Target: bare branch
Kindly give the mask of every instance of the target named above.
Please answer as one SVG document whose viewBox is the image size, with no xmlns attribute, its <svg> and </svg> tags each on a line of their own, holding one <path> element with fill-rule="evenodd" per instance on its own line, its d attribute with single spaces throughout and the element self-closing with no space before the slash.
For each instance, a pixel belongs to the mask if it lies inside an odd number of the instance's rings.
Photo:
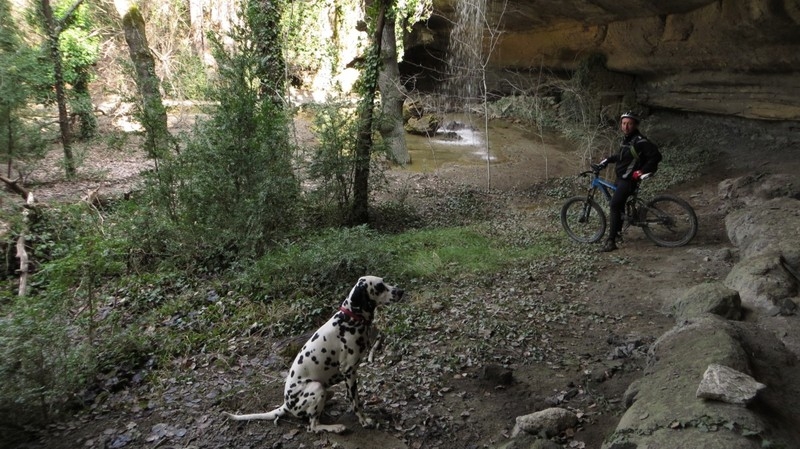
<svg viewBox="0 0 800 449">
<path fill-rule="evenodd" d="M 18 184 L 19 179 L 15 180 L 12 180 L 1 175 L 0 176 L 0 181 L 4 182 L 9 190 L 20 195 L 24 200 L 28 201 L 32 194 L 31 192 Z"/>
</svg>

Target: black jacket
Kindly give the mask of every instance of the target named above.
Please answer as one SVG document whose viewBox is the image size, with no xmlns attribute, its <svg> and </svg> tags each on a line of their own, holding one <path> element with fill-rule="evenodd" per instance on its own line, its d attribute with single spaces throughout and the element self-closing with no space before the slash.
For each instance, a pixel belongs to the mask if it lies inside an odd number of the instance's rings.
<svg viewBox="0 0 800 449">
<path fill-rule="evenodd" d="M 662 156 L 656 145 L 651 142 L 637 130 L 629 135 L 623 137 L 618 154 L 607 157 L 606 162 L 616 164 L 615 171 L 618 179 L 630 179 L 630 174 L 639 169 L 644 173 L 655 173 L 662 158 Z M 630 150 L 633 147 L 638 158 L 634 156 L 634 152 Z"/>
</svg>

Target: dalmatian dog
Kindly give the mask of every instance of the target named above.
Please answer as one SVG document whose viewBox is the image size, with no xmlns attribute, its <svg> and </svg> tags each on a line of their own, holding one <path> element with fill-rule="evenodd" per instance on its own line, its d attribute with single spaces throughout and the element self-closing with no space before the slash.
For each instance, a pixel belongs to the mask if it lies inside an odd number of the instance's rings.
<svg viewBox="0 0 800 449">
<path fill-rule="evenodd" d="M 373 427 L 373 421 L 361 410 L 357 390 L 357 369 L 362 357 L 372 347 L 377 334 L 372 324 L 377 305 L 399 301 L 405 292 L 401 289 L 384 283 L 383 279 L 375 276 L 365 276 L 360 278 L 336 313 L 312 335 L 295 358 L 285 384 L 283 405 L 267 413 L 238 415 L 225 412 L 233 420 L 273 420 L 277 424 L 278 419 L 288 413 L 297 417 L 309 419 L 308 431 L 317 433 L 324 432 L 343 433 L 347 428 L 342 424 L 324 425 L 319 422 L 326 400 L 326 388 L 345 380 L 348 397 L 361 425 L 365 427 Z"/>
</svg>

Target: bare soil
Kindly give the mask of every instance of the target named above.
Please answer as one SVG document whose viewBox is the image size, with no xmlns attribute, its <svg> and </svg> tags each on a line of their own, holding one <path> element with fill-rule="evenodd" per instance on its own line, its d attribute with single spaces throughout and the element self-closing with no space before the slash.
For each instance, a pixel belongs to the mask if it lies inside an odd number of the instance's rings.
<svg viewBox="0 0 800 449">
<path fill-rule="evenodd" d="M 175 361 L 173 367 L 163 367 L 159 375 L 135 380 L 60 423 L 32 433 L 33 441 L 15 446 L 21 448 L 333 448 L 431 448 L 454 449 L 492 447 L 509 439 L 517 417 L 555 405 L 573 410 L 580 418 L 579 426 L 552 439 L 563 448 L 599 448 L 624 411 L 622 396 L 629 384 L 641 375 L 648 345 L 674 325 L 667 308 L 684 290 L 703 281 L 723 279 L 733 264 L 723 223 L 725 207 L 716 193 L 719 180 L 751 171 L 753 143 L 739 138 L 740 145 L 726 145 L 718 162 L 705 168 L 703 176 L 670 191 L 692 202 L 700 221 L 699 235 L 688 245 L 678 249 L 658 248 L 638 230 L 629 230 L 619 252 L 597 255 L 591 246 L 570 245 L 561 260 L 539 261 L 486 276 L 443 279 L 436 285 L 406 285 L 410 298 L 404 306 L 421 311 L 426 320 L 407 324 L 416 329 L 416 341 L 388 341 L 373 363 L 365 363 L 360 370 L 360 389 L 367 411 L 380 423 L 379 429 L 362 429 L 348 408 L 341 387 L 328 405 L 324 421 L 344 423 L 350 431 L 342 435 L 310 435 L 299 420 L 284 419 L 277 426 L 269 422 L 234 423 L 223 418 L 221 411 L 257 412 L 269 410 L 280 404 L 287 361 L 273 354 L 280 343 L 253 337 L 232 341 L 230 354 L 202 354 Z M 406 202 L 423 209 L 422 215 L 437 216 L 448 198 L 461 198 L 466 190 L 492 215 L 497 231 L 525 235 L 544 233 L 548 238 L 567 239 L 559 230 L 557 215 L 560 199 L 547 195 L 547 177 L 570 176 L 581 169 L 580 162 L 533 139 L 506 142 L 503 162 L 490 166 L 491 183 L 487 183 L 485 164 L 455 163 L 428 174 L 399 169 L 391 170 L 389 193 L 402 191 Z M 42 181 L 35 190 L 42 201 L 74 198 L 100 186 L 118 192 L 129 188 L 146 160 L 140 154 L 98 150 L 86 158 L 98 176 L 72 183 Z M 760 154 L 760 170 L 778 172 L 799 169 L 796 147 L 790 168 L 785 166 L 785 155 Z M 591 260 L 590 272 L 573 272 L 571 262 L 577 258 Z M 399 316 L 397 310 L 386 310 L 381 320 Z M 541 161 L 550 157 L 546 174 Z M 391 273 L 377 273 L 391 281 Z"/>
</svg>

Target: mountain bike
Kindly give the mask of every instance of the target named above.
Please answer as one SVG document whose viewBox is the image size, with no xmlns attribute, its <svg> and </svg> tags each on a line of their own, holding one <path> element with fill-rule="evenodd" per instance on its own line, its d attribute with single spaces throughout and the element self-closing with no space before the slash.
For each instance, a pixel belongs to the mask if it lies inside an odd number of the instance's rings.
<svg viewBox="0 0 800 449">
<path fill-rule="evenodd" d="M 696 234 L 698 227 L 697 217 L 692 207 L 683 199 L 667 194 L 660 194 L 648 202 L 638 197 L 638 185 L 626 202 L 621 234 L 631 226 L 641 227 L 645 235 L 658 246 L 669 247 L 678 247 L 688 244 Z M 592 170 L 581 172 L 580 177 L 592 177 L 586 196 L 574 196 L 565 202 L 560 213 L 562 226 L 570 238 L 581 243 L 593 243 L 601 240 L 607 229 L 607 220 L 605 212 L 594 198 L 599 190 L 609 203 L 616 188 L 614 184 L 600 176 L 601 167 L 593 165 Z M 647 174 L 640 179 L 645 179 L 651 175 Z"/>
</svg>

